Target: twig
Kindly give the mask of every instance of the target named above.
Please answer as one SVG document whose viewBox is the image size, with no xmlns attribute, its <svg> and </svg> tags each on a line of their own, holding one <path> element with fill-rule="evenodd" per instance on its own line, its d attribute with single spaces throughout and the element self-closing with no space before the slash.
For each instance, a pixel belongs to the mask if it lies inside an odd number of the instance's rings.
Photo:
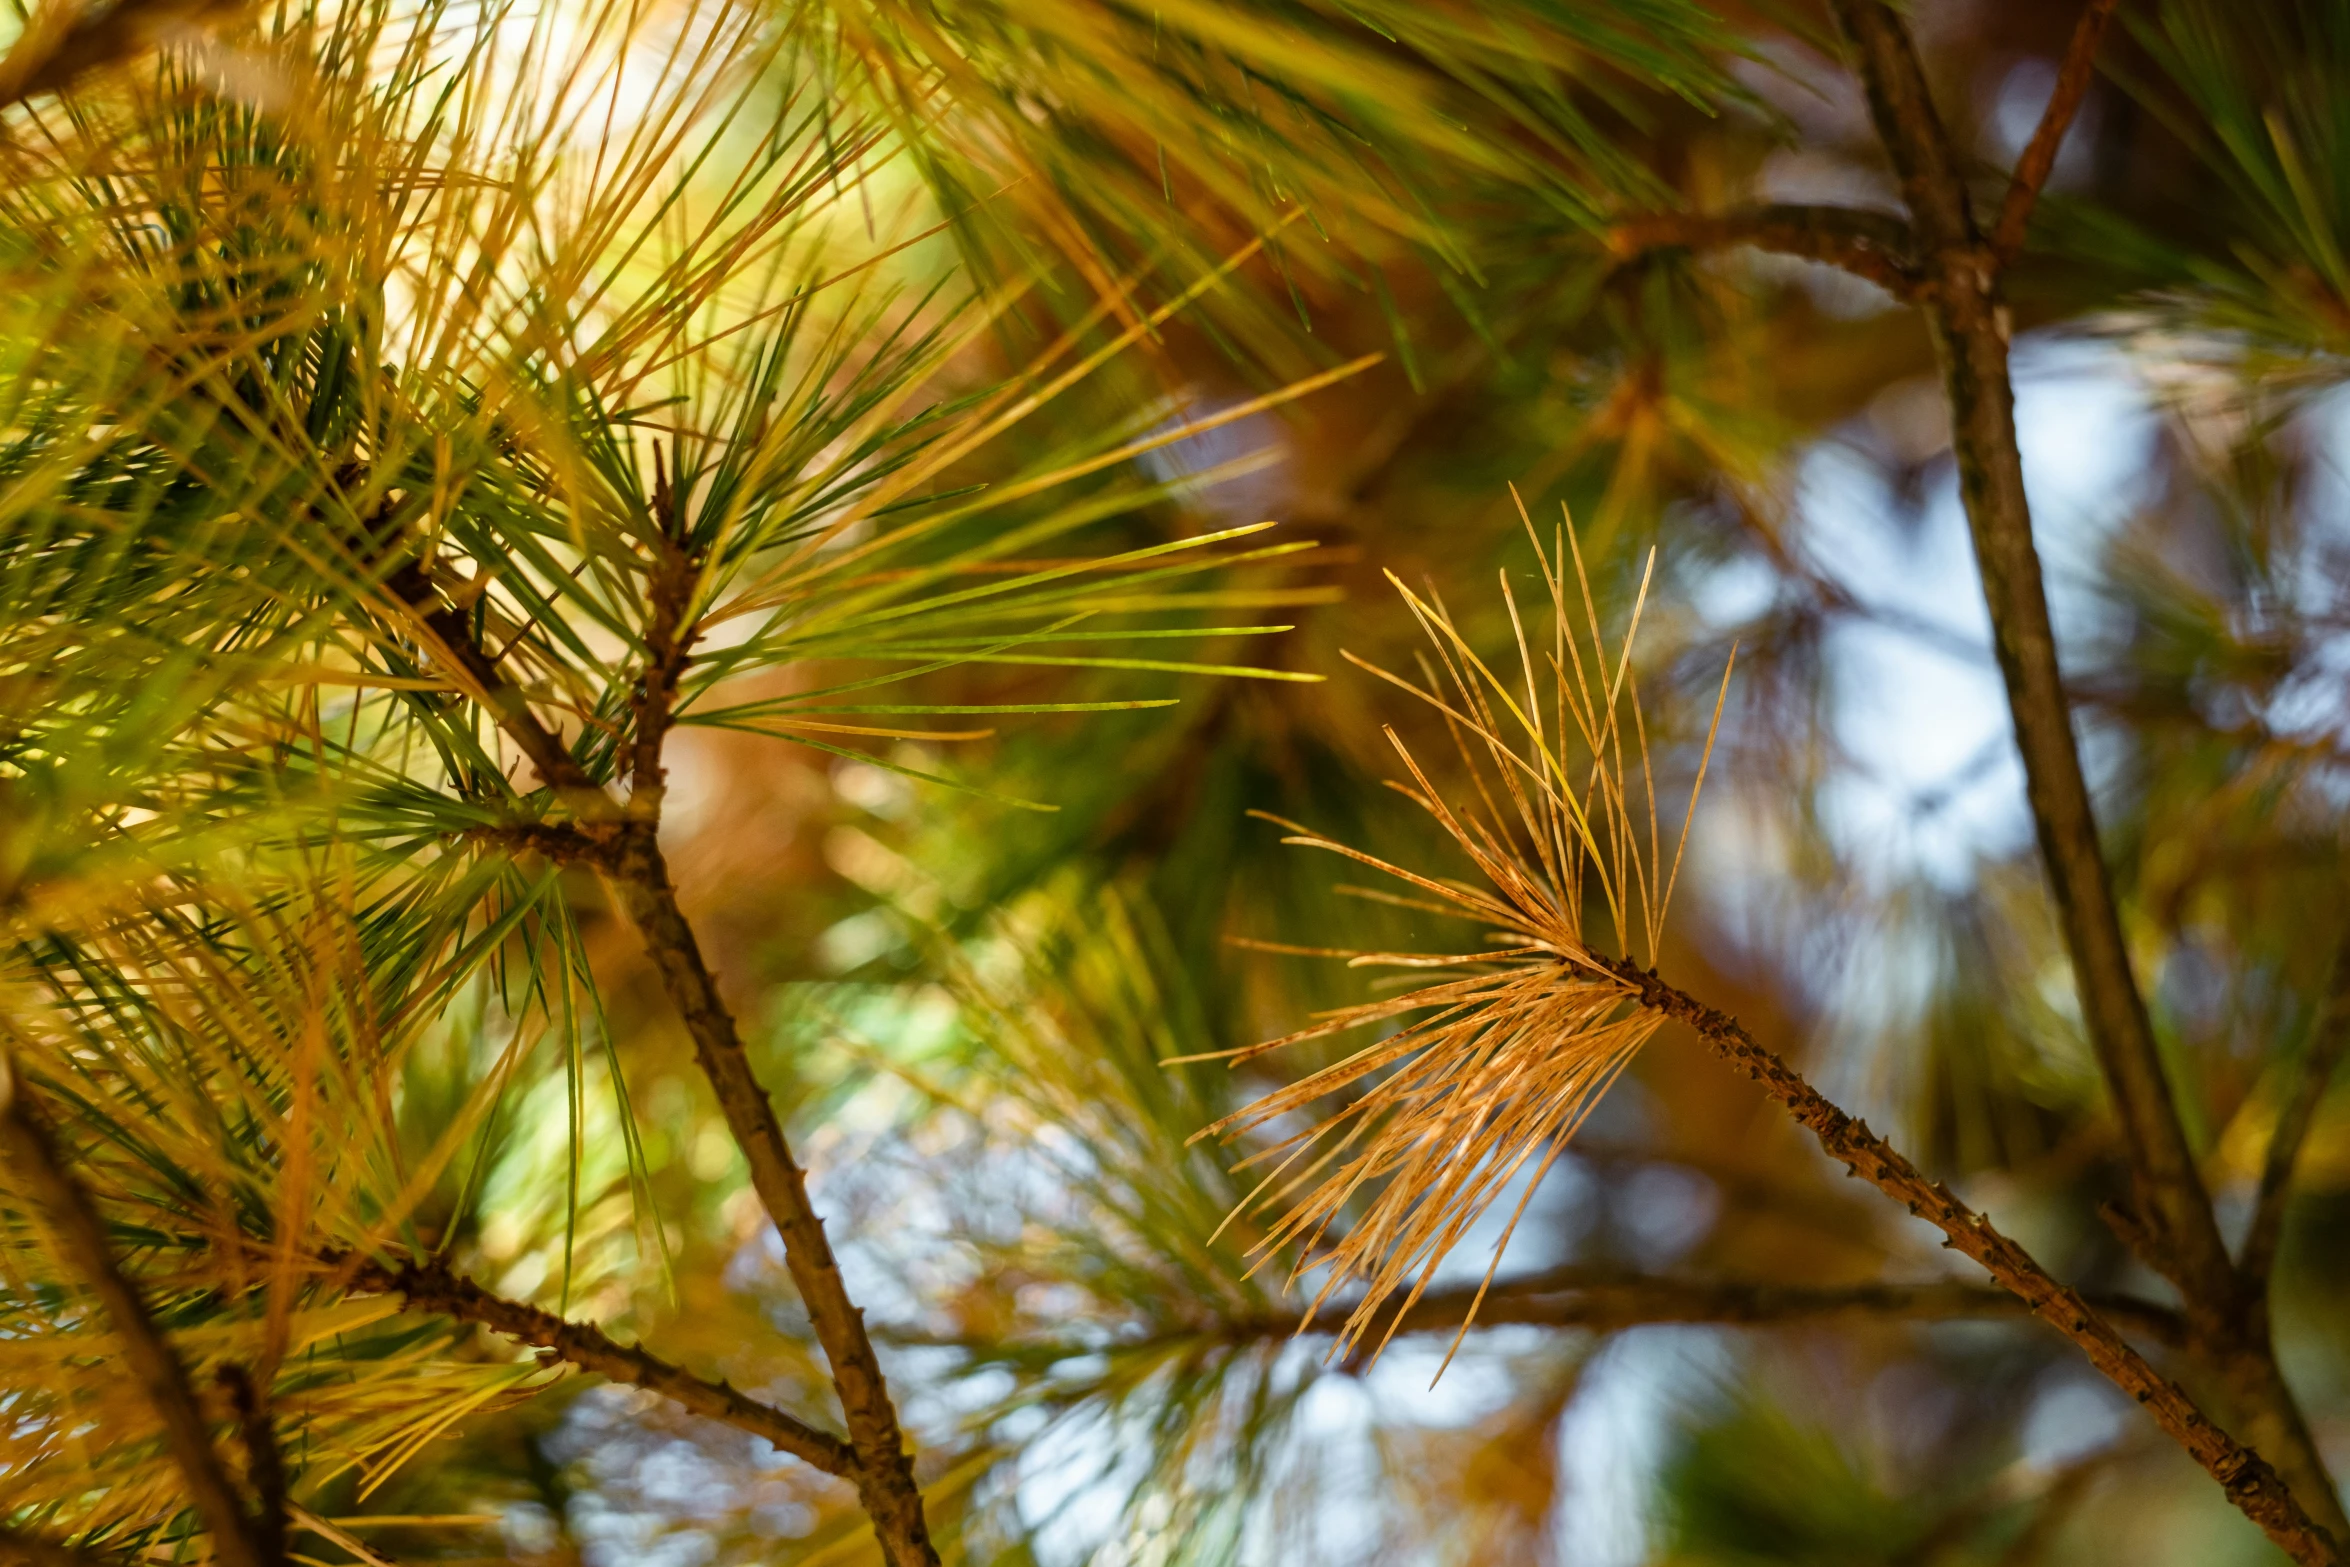
<svg viewBox="0 0 2350 1567">
<path fill-rule="evenodd" d="M 656 443 L 654 449 L 656 483 L 652 506 L 662 526 L 658 558 L 650 581 L 646 662 L 631 697 L 632 732 L 631 809 L 641 819 L 658 821 L 665 788 L 664 744 L 670 728 L 678 682 L 687 664 L 694 635 L 685 618 L 694 579 L 693 563 L 672 537 L 677 528 L 676 501 Z"/>
<path fill-rule="evenodd" d="M 2093 80 L 2095 57 L 2104 32 L 2118 4 L 2118 0 L 2089 0 L 2069 40 L 2052 95 L 2016 167 L 1992 232 L 1991 247 L 1995 263 L 2004 269 L 2022 251 L 2031 210 L 2054 165 L 2065 136 Z"/>
<path fill-rule="evenodd" d="M 1913 298 L 1919 281 L 1912 260 L 1912 238 L 1908 226 L 1896 217 L 1864 210 L 1804 205 L 1765 205 L 1709 215 L 1662 213 L 1630 218 L 1614 226 L 1606 236 L 1610 250 L 1623 257 L 1662 247 L 1711 249 L 1742 245 L 1833 265 L 1871 281 L 1902 299 Z"/>
<path fill-rule="evenodd" d="M 638 810 L 625 811 L 581 766 L 475 643 L 463 614 L 436 604 L 435 590 L 422 570 L 411 563 L 387 579 L 409 615 L 429 633 L 443 658 L 477 686 L 488 709 L 580 819 L 582 831 L 604 847 L 595 862 L 641 939 L 694 1043 L 696 1055 L 749 1166 L 754 1187 L 783 1239 L 786 1264 L 828 1361 L 856 1460 L 849 1471 L 890 1567 L 939 1567 L 902 1431 L 860 1310 L 850 1297 L 799 1168 L 689 923 L 678 906 L 658 836 L 658 757 L 648 780 L 640 765 Z M 651 665 L 668 672 L 659 686 L 666 696 L 657 711 L 642 706 L 653 679 L 640 683 L 636 723 L 664 729 L 689 629 L 663 614 L 664 593 L 658 589 L 646 652 Z"/>
<path fill-rule="evenodd" d="M 395 1567 L 391 1561 L 343 1528 L 302 1508 L 291 1508 L 290 1519 L 295 1525 L 319 1536 L 349 1553 L 364 1567 Z"/>
<path fill-rule="evenodd" d="M 1688 1280 L 1635 1276 L 1606 1276 L 1571 1267 L 1492 1288 L 1475 1314 L 1477 1323 L 1567 1326 L 1612 1329 L 1656 1323 L 1778 1324 L 1846 1314 L 1912 1322 L 2026 1315 L 2026 1305 L 2008 1290 L 1956 1281 L 1809 1286 L 1738 1280 Z M 2179 1343 L 2184 1331 L 2175 1311 L 2128 1295 L 2091 1297 L 2091 1306 L 2118 1326 L 2169 1346 Z M 1403 1314 L 1397 1332 L 1456 1329 L 1474 1302 L 1474 1290 L 1431 1292 Z M 1384 1325 L 1366 1337 L 1375 1342 Z"/>
<path fill-rule="evenodd" d="M 936 1567 L 939 1558 L 931 1545 L 905 1442 L 861 1313 L 852 1300 L 767 1092 L 759 1081 L 690 925 L 681 913 L 652 824 L 632 825 L 606 875 L 617 899 L 635 924 L 694 1043 L 696 1057 L 749 1164 L 753 1185 L 783 1238 L 786 1264 L 828 1359 L 857 1461 L 852 1473 L 891 1567 Z"/>
<path fill-rule="evenodd" d="M 1902 184 L 1928 270 L 1962 488 L 2036 825 L 2079 986 L 2089 1034 L 2112 1092 L 2145 1212 L 2162 1250 L 2149 1260 L 2195 1299 L 2223 1299 L 2232 1272 L 2169 1090 L 2127 950 L 2072 729 L 2030 518 L 2015 427 L 2007 341 L 1959 172 L 1906 30 L 1879 0 L 1836 0 L 1838 16 L 1857 47 L 1873 113 Z"/>
<path fill-rule="evenodd" d="M 2011 1318 L 2029 1315 L 2027 1304 L 2006 1288 L 1955 1281 L 1808 1286 L 1744 1280 L 1680 1279 L 1606 1272 L 1571 1266 L 1496 1284 L 1482 1294 L 1472 1287 L 1431 1291 L 1399 1314 L 1383 1313 L 1365 1333 L 1366 1342 L 1380 1342 L 1390 1333 L 1453 1332 L 1472 1319 L 1477 1327 L 1516 1325 L 1612 1331 L 1653 1324 L 1781 1325 L 1845 1316 L 1912 1322 Z M 1160 1332 L 1118 1345 L 1120 1352 L 1202 1341 L 1240 1342 L 1291 1337 L 1307 1331 L 1330 1332 L 1350 1309 L 1342 1302 L 1311 1324 L 1298 1311 L 1228 1316 Z M 2091 1296 L 2090 1306 L 2118 1327 L 2168 1346 L 2183 1339 L 2183 1326 L 2173 1310 L 2132 1296 Z M 893 1333 L 892 1342 L 979 1351 L 981 1340 Z M 1098 1351 L 1099 1344 L 1070 1345 L 1070 1356 Z"/>
<path fill-rule="evenodd" d="M 1698 1001 L 1628 960 L 1598 962 L 1628 987 L 1642 1005 L 1689 1025 L 1713 1052 L 1758 1082 L 1816 1137 L 1827 1154 L 1945 1233 L 1946 1244 L 1982 1265 L 1994 1280 L 2077 1345 L 2099 1371 L 2148 1410 L 2159 1426 L 2219 1482 L 2231 1501 L 2302 1567 L 2336 1567 L 2340 1560 L 2333 1542 L 2260 1455 L 2237 1442 L 2136 1351 L 2079 1293 L 2051 1278 L 2031 1256 L 1937 1182 L 1930 1182 L 1895 1149 L 1826 1099 L 1776 1055 L 1756 1043 L 1736 1020 Z"/>
<path fill-rule="evenodd" d="M 557 1355 L 577 1368 L 667 1397 L 692 1412 L 754 1434 L 825 1473 L 846 1478 L 855 1473 L 855 1457 L 845 1441 L 726 1384 L 700 1378 L 636 1346 L 622 1345 L 599 1330 L 496 1294 L 440 1265 L 407 1262 L 397 1267 L 331 1255 L 321 1260 L 348 1270 L 352 1285 L 363 1292 L 399 1294 L 413 1307 L 469 1322 Z"/>
<path fill-rule="evenodd" d="M 2032 527 L 2015 425 L 2006 310 L 1998 300 L 1996 260 L 1978 235 L 1962 170 L 1933 105 L 1923 68 L 1904 23 L 1882 0 L 1833 0 L 1833 13 L 1853 48 L 1878 134 L 1897 175 L 1917 238 L 1919 264 L 1952 417 L 1953 449 L 2039 841 L 2079 991 L 2086 1030 L 2111 1094 L 2133 1178 L 2142 1259 L 2180 1287 L 2193 1351 L 2225 1384 L 2242 1430 L 2286 1472 L 2296 1493 L 2327 1530 L 2350 1538 L 2350 1522 L 2267 1340 L 2265 1303 L 2246 1289 L 2224 1244 L 2177 1110 L 2128 952 L 2071 723 Z"/>
<path fill-rule="evenodd" d="M 228 1361 L 215 1372 L 236 1415 L 247 1454 L 246 1478 L 253 1495 L 252 1519 L 257 1545 L 269 1563 L 282 1564 L 286 1558 L 288 1487 L 283 1458 L 265 1396 L 244 1366 Z"/>
<path fill-rule="evenodd" d="M 2327 1005 L 2295 1073 L 2293 1085 L 2270 1138 L 2252 1219 L 2239 1255 L 2238 1269 L 2250 1289 L 2265 1292 L 2281 1239 L 2295 1163 L 2326 1091 L 2350 1043 L 2350 940 L 2339 954 Z"/>
<path fill-rule="evenodd" d="M 412 559 L 388 573 L 383 581 L 429 654 L 463 679 L 500 728 L 516 743 L 547 785 L 587 823 L 607 823 L 617 819 L 618 806 L 577 761 L 558 735 L 531 710 L 526 692 L 504 677 L 495 660 L 480 646 L 464 612 L 445 603 L 424 567 Z"/>
<path fill-rule="evenodd" d="M 124 1363 L 140 1383 L 163 1428 L 166 1445 L 180 1471 L 190 1499 L 212 1537 L 213 1556 L 224 1567 L 274 1567 L 264 1553 L 216 1448 L 179 1358 L 116 1263 L 101 1221 L 86 1192 L 59 1160 L 46 1129 L 37 1121 L 23 1078 L 0 1057 L 0 1150 L 24 1191 L 46 1214 L 63 1254 L 98 1299 L 122 1346 Z"/>
<path fill-rule="evenodd" d="M 605 879 L 640 936 L 694 1042 L 696 1055 L 750 1169 L 752 1183 L 784 1241 L 785 1261 L 830 1368 L 856 1462 L 852 1475 L 888 1567 L 939 1567 L 908 1447 L 860 1309 L 853 1303 L 769 1095 L 755 1072 L 694 931 L 680 909 L 657 833 L 665 785 L 661 751 L 696 630 L 686 615 L 697 563 L 684 546 L 674 480 L 657 466 L 654 503 L 661 530 L 646 633 L 646 668 L 632 697 L 634 757 L 629 825 L 604 867 Z"/>
</svg>

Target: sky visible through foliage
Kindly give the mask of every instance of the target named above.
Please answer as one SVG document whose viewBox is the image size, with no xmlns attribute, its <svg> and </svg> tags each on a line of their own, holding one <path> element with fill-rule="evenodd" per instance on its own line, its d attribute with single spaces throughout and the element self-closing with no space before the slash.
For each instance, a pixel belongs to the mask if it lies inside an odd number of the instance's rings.
<svg viewBox="0 0 2350 1567">
<path fill-rule="evenodd" d="M 1720 7 L 1669 0 L 544 0 L 307 0 L 275 6 L 36 8 L 0 68 L 0 1563 L 178 1567 L 1257 1567 L 1360 1563 L 1884 1567 L 2341 1562 L 2350 1542 L 2350 1089 L 2350 860 L 2350 21 L 2327 3 Z"/>
</svg>

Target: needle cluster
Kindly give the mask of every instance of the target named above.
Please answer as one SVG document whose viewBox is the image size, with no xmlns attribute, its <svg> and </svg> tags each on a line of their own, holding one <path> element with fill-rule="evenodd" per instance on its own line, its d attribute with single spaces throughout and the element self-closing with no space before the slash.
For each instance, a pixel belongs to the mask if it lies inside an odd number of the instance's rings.
<svg viewBox="0 0 2350 1567">
<path fill-rule="evenodd" d="M 1393 726 L 1386 731 L 1409 777 L 1389 784 L 1429 815 L 1476 870 L 1475 882 L 1423 874 L 1292 825 L 1286 843 L 1332 851 L 1406 885 L 1410 893 L 1357 888 L 1361 895 L 1483 928 L 1481 942 L 1435 952 L 1320 952 L 1356 967 L 1430 977 L 1400 994 L 1337 1011 L 1290 1035 L 1230 1053 L 1234 1062 L 1361 1028 L 1381 1031 L 1373 1043 L 1264 1097 L 1199 1134 L 1227 1139 L 1269 1135 L 1240 1165 L 1267 1171 L 1239 1212 L 1277 1212 L 1257 1250 L 1263 1260 L 1294 1253 L 1299 1271 L 1326 1270 L 1305 1320 L 1351 1283 L 1361 1285 L 1336 1352 L 1353 1353 L 1376 1324 L 1400 1320 L 1382 1307 L 1401 1289 L 1407 1311 L 1487 1209 L 1514 1189 L 1518 1199 L 1494 1246 L 1486 1282 L 1545 1173 L 1663 1019 L 1600 959 L 1609 950 L 1654 960 L 1687 836 L 1686 820 L 1667 858 L 1631 654 L 1649 582 L 1646 575 L 1621 642 L 1610 649 L 1573 534 L 1562 526 L 1547 551 L 1529 523 L 1549 611 L 1531 639 L 1505 572 L 1502 581 L 1518 666 L 1507 679 L 1477 652 L 1438 599 L 1395 584 L 1431 643 L 1419 683 L 1372 669 L 1438 713 L 1460 763 L 1455 783 L 1440 787 Z"/>
</svg>

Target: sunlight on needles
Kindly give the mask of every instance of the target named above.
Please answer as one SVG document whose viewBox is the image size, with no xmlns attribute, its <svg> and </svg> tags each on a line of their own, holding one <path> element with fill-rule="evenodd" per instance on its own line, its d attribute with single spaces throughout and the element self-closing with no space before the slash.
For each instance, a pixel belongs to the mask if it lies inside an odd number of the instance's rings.
<svg viewBox="0 0 2350 1567">
<path fill-rule="evenodd" d="M 1438 786 L 1394 727 L 1384 730 L 1411 779 L 1388 785 L 1427 813 L 1476 868 L 1482 884 L 1413 871 L 1258 811 L 1292 833 L 1284 843 L 1330 851 L 1408 884 L 1418 896 L 1369 893 L 1380 901 L 1486 927 L 1485 947 L 1440 953 L 1335 951 L 1235 938 L 1236 944 L 1277 952 L 1342 957 L 1350 967 L 1448 975 L 1392 997 L 1322 1015 L 1309 1028 L 1250 1047 L 1178 1060 L 1228 1059 L 1235 1065 L 1281 1048 L 1371 1026 L 1397 1031 L 1195 1133 L 1231 1142 L 1262 1132 L 1274 1140 L 1241 1159 L 1236 1169 L 1270 1168 L 1231 1216 L 1275 1214 L 1252 1251 L 1259 1269 L 1294 1251 L 1292 1278 L 1327 1269 L 1304 1317 L 1307 1324 L 1349 1283 L 1361 1286 L 1331 1354 L 1377 1351 L 1476 1220 L 1521 1177 L 1524 1189 L 1493 1250 L 1486 1286 L 1542 1178 L 1613 1082 L 1665 1020 L 1595 958 L 1594 938 L 1653 966 L 1731 677 L 1727 663 L 1685 816 L 1667 856 L 1632 654 L 1654 564 L 1652 551 L 1620 645 L 1610 651 L 1571 522 L 1557 529 L 1548 552 L 1526 518 L 1548 599 L 1549 623 L 1532 641 L 1505 572 L 1501 581 L 1519 666 L 1508 679 L 1485 662 L 1434 595 L 1424 598 L 1389 576 L 1430 641 L 1420 683 L 1352 659 L 1440 714 L 1461 763 L 1450 791 Z M 1293 1124 L 1332 1095 L 1352 1096 L 1306 1126 Z M 1401 1308 L 1382 1310 L 1408 1284 Z"/>
</svg>

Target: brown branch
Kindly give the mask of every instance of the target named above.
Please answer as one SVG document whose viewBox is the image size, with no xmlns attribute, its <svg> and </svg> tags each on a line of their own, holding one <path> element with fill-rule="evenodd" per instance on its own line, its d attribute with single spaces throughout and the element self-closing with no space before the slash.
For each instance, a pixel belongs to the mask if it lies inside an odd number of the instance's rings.
<svg viewBox="0 0 2350 1567">
<path fill-rule="evenodd" d="M 853 1303 L 766 1091 L 759 1081 L 692 928 L 679 907 L 658 838 L 658 758 L 649 779 L 640 769 L 637 809 L 624 812 L 587 774 L 476 644 L 461 612 L 434 606 L 433 588 L 421 569 L 410 563 L 388 581 L 437 645 L 436 652 L 480 689 L 494 717 L 580 818 L 583 830 L 605 847 L 595 860 L 616 900 L 633 923 L 695 1045 L 696 1056 L 750 1168 L 753 1186 L 783 1239 L 785 1260 L 830 1367 L 856 1460 L 850 1471 L 889 1567 L 937 1567 L 910 1456 L 860 1309 Z M 664 592 L 657 586 L 646 651 L 651 665 L 669 671 L 658 708 L 646 709 L 641 700 L 656 680 L 639 683 L 638 732 L 665 730 L 677 675 L 683 672 L 691 628 L 663 617 Z M 664 577 L 686 559 L 681 553 L 662 566 Z"/>
<path fill-rule="evenodd" d="M 598 1329 L 498 1295 L 440 1265 L 408 1262 L 396 1267 L 330 1255 L 322 1260 L 348 1271 L 352 1286 L 362 1292 L 400 1295 L 413 1307 L 468 1322 L 556 1355 L 576 1368 L 663 1396 L 696 1414 L 754 1434 L 827 1474 L 849 1478 L 855 1472 L 855 1457 L 844 1440 L 718 1381 L 698 1377 L 636 1346 L 620 1344 Z"/>
<path fill-rule="evenodd" d="M 630 823 L 602 868 L 616 898 L 636 928 L 692 1038 L 697 1058 L 750 1169 L 753 1186 L 783 1239 L 786 1264 L 828 1361 L 856 1460 L 853 1476 L 888 1567 L 938 1567 L 908 1447 L 860 1309 L 853 1303 L 768 1093 L 758 1079 L 694 931 L 679 907 L 657 832 L 664 785 L 660 751 L 696 630 L 685 617 L 695 566 L 679 537 L 676 499 L 669 476 L 657 467 L 654 505 L 661 529 L 646 638 L 647 665 L 632 699 L 634 761 Z"/>
<path fill-rule="evenodd" d="M 633 824 L 606 874 L 617 898 L 639 932 L 694 1043 L 696 1057 L 748 1162 L 753 1185 L 784 1241 L 785 1261 L 830 1366 L 857 1459 L 854 1477 L 890 1567 L 936 1567 L 938 1557 L 930 1542 L 910 1457 L 860 1309 L 851 1301 L 827 1236 L 765 1088 L 760 1083 L 692 929 L 679 908 L 653 826 Z"/>
<path fill-rule="evenodd" d="M 40 93 L 66 91 L 94 72 L 131 59 L 187 35 L 189 31 L 223 21 L 238 8 L 235 0 L 123 0 L 111 6 L 54 2 L 36 9 L 31 23 L 0 64 L 0 106 L 14 105 Z"/>
<path fill-rule="evenodd" d="M 2345 941 L 2338 957 L 2327 1004 L 2295 1074 L 2292 1087 L 2269 1140 L 2253 1216 L 2239 1255 L 2238 1268 L 2251 1290 L 2265 1292 L 2281 1239 L 2295 1163 L 2328 1087 L 2350 1044 L 2350 940 Z"/>
<path fill-rule="evenodd" d="M 1995 1281 L 2077 1345 L 2100 1372 L 2144 1406 L 2159 1426 L 2218 1481 L 2231 1501 L 2302 1567 L 2340 1567 L 2335 1545 L 2262 1456 L 2239 1443 L 2206 1415 L 2184 1391 L 2160 1373 L 2076 1291 L 2057 1282 L 2025 1251 L 1937 1182 L 1930 1182 L 1901 1154 L 1817 1092 L 1781 1059 L 1755 1042 L 1736 1020 L 1703 1004 L 1628 960 L 1601 963 L 1636 994 L 1640 1004 L 1689 1025 L 1714 1053 L 1758 1082 L 1815 1136 L 1830 1156 L 1945 1233 L 1946 1244 L 1982 1265 Z"/>
<path fill-rule="evenodd" d="M 678 501 L 656 440 L 653 449 L 655 480 L 651 504 L 659 530 L 656 545 L 658 553 L 650 581 L 645 665 L 632 692 L 631 808 L 641 819 L 658 821 L 665 786 L 664 745 L 671 723 L 678 682 L 685 670 L 696 634 L 686 617 L 695 577 L 693 562 L 679 540 Z"/>
<path fill-rule="evenodd" d="M 252 1375 L 242 1366 L 230 1361 L 217 1368 L 216 1379 L 228 1396 L 246 1451 L 246 1478 L 253 1495 L 252 1519 L 257 1544 L 267 1562 L 280 1565 L 286 1561 L 288 1510 L 288 1478 L 267 1401 Z"/>
<path fill-rule="evenodd" d="M 505 677 L 498 664 L 480 645 L 464 611 L 447 604 L 422 564 L 411 559 L 388 573 L 383 583 L 404 610 L 426 651 L 438 662 L 460 676 L 500 728 L 521 750 L 542 778 L 587 823 L 609 822 L 617 816 L 617 805 L 574 758 L 565 742 L 531 709 L 526 692 Z"/>
<path fill-rule="evenodd" d="M 534 854 L 561 863 L 596 863 L 606 858 L 612 848 L 607 838 L 592 836 L 569 823 L 518 823 L 464 830 L 462 840 L 512 854 Z"/>
<path fill-rule="evenodd" d="M 2080 990 L 2087 1030 L 2112 1093 L 2148 1224 L 2162 1248 L 2152 1261 L 2195 1301 L 2226 1300 L 2232 1272 L 2169 1089 L 2123 936 L 2061 681 L 2016 438 L 2006 332 L 1961 178 L 1906 31 L 1879 0 L 1836 0 L 1839 18 L 1858 47 L 1873 114 L 1897 170 L 1934 284 L 1931 312 L 1952 412 L 1954 451 L 2036 826 Z"/>
<path fill-rule="evenodd" d="M 2052 95 L 2016 167 L 1993 228 L 1991 247 L 1995 264 L 2003 269 L 2021 252 L 2031 211 L 2053 168 L 2064 139 L 2093 79 L 2096 52 L 2119 0 L 2089 0 L 2069 40 Z"/>
<path fill-rule="evenodd" d="M 1624 258 L 1652 248 L 1714 249 L 1742 245 L 1832 265 L 1866 279 L 1903 299 L 1913 298 L 1918 282 L 1909 227 L 1894 216 L 1857 209 L 1798 205 L 1766 205 L 1709 215 L 1662 213 L 1633 217 L 1615 225 L 1607 234 L 1609 250 Z"/>
<path fill-rule="evenodd" d="M 2039 841 L 2080 995 L 2085 1026 L 2115 1107 L 2132 1174 L 2142 1258 L 2180 1287 L 2194 1354 L 2221 1380 L 2247 1437 L 2278 1464 L 2312 1515 L 2338 1537 L 2350 1538 L 2350 1522 L 2269 1345 L 2265 1302 L 2245 1288 L 2225 1245 L 2181 1122 L 2128 953 L 2061 682 L 2016 435 L 2006 309 L 1998 300 L 1996 261 L 1976 229 L 1967 189 L 1906 26 L 1881 0 L 1832 0 L 1837 21 L 1854 50 L 1875 126 L 1898 178 L 1917 238 L 1926 301 L 1952 417 L 1953 449 Z"/>
<path fill-rule="evenodd" d="M 0 1149 L 24 1193 L 45 1212 L 64 1256 L 97 1298 L 121 1345 L 123 1362 L 142 1387 L 163 1428 L 166 1446 L 181 1474 L 190 1500 L 212 1537 L 213 1556 L 224 1567 L 275 1567 L 265 1554 L 213 1441 L 181 1361 L 116 1263 L 101 1220 L 86 1192 L 61 1162 L 14 1066 L 0 1057 Z"/>
<path fill-rule="evenodd" d="M 1738 1280 L 1662 1278 L 1569 1266 L 1496 1284 L 1479 1296 L 1474 1287 L 1432 1291 L 1400 1312 L 1389 1308 L 1363 1334 L 1365 1344 L 1377 1344 L 1393 1333 L 1453 1332 L 1473 1320 L 1474 1327 L 1527 1326 L 1613 1331 L 1658 1324 L 1772 1326 L 1845 1316 L 1912 1322 L 2015 1318 L 2030 1315 L 2027 1304 L 2006 1288 L 1955 1281 L 1809 1286 Z M 1123 1352 L 1205 1341 L 1235 1343 L 1335 1331 L 1350 1309 L 1342 1303 L 1309 1322 L 1301 1312 L 1230 1316 L 1173 1328 L 1116 1346 Z M 2116 1326 L 2169 1346 L 2179 1344 L 2185 1331 L 2175 1311 L 2133 1296 L 2092 1296 L 2089 1304 Z M 969 1338 L 892 1333 L 893 1343 L 980 1351 L 987 1345 Z M 1071 1356 L 1097 1352 L 1101 1345 L 1070 1346 Z"/>
<path fill-rule="evenodd" d="M 1601 1274 L 1570 1267 L 1493 1287 L 1475 1313 L 1478 1325 L 1539 1325 L 1609 1330 L 1663 1322 L 1761 1326 L 1844 1315 L 1910 1321 L 2016 1317 L 2029 1314 L 2025 1303 L 2008 1290 L 1956 1281 L 1811 1286 L 1740 1280 L 1692 1280 Z M 2091 1296 L 2091 1305 L 2111 1323 L 2167 1345 L 2180 1343 L 2184 1330 L 2175 1312 L 2133 1296 Z M 1476 1300 L 1473 1288 L 1431 1292 L 1402 1314 L 1395 1332 L 1457 1330 Z M 1363 1335 L 1366 1343 L 1377 1343 L 1387 1328 L 1384 1320 Z"/>
</svg>

